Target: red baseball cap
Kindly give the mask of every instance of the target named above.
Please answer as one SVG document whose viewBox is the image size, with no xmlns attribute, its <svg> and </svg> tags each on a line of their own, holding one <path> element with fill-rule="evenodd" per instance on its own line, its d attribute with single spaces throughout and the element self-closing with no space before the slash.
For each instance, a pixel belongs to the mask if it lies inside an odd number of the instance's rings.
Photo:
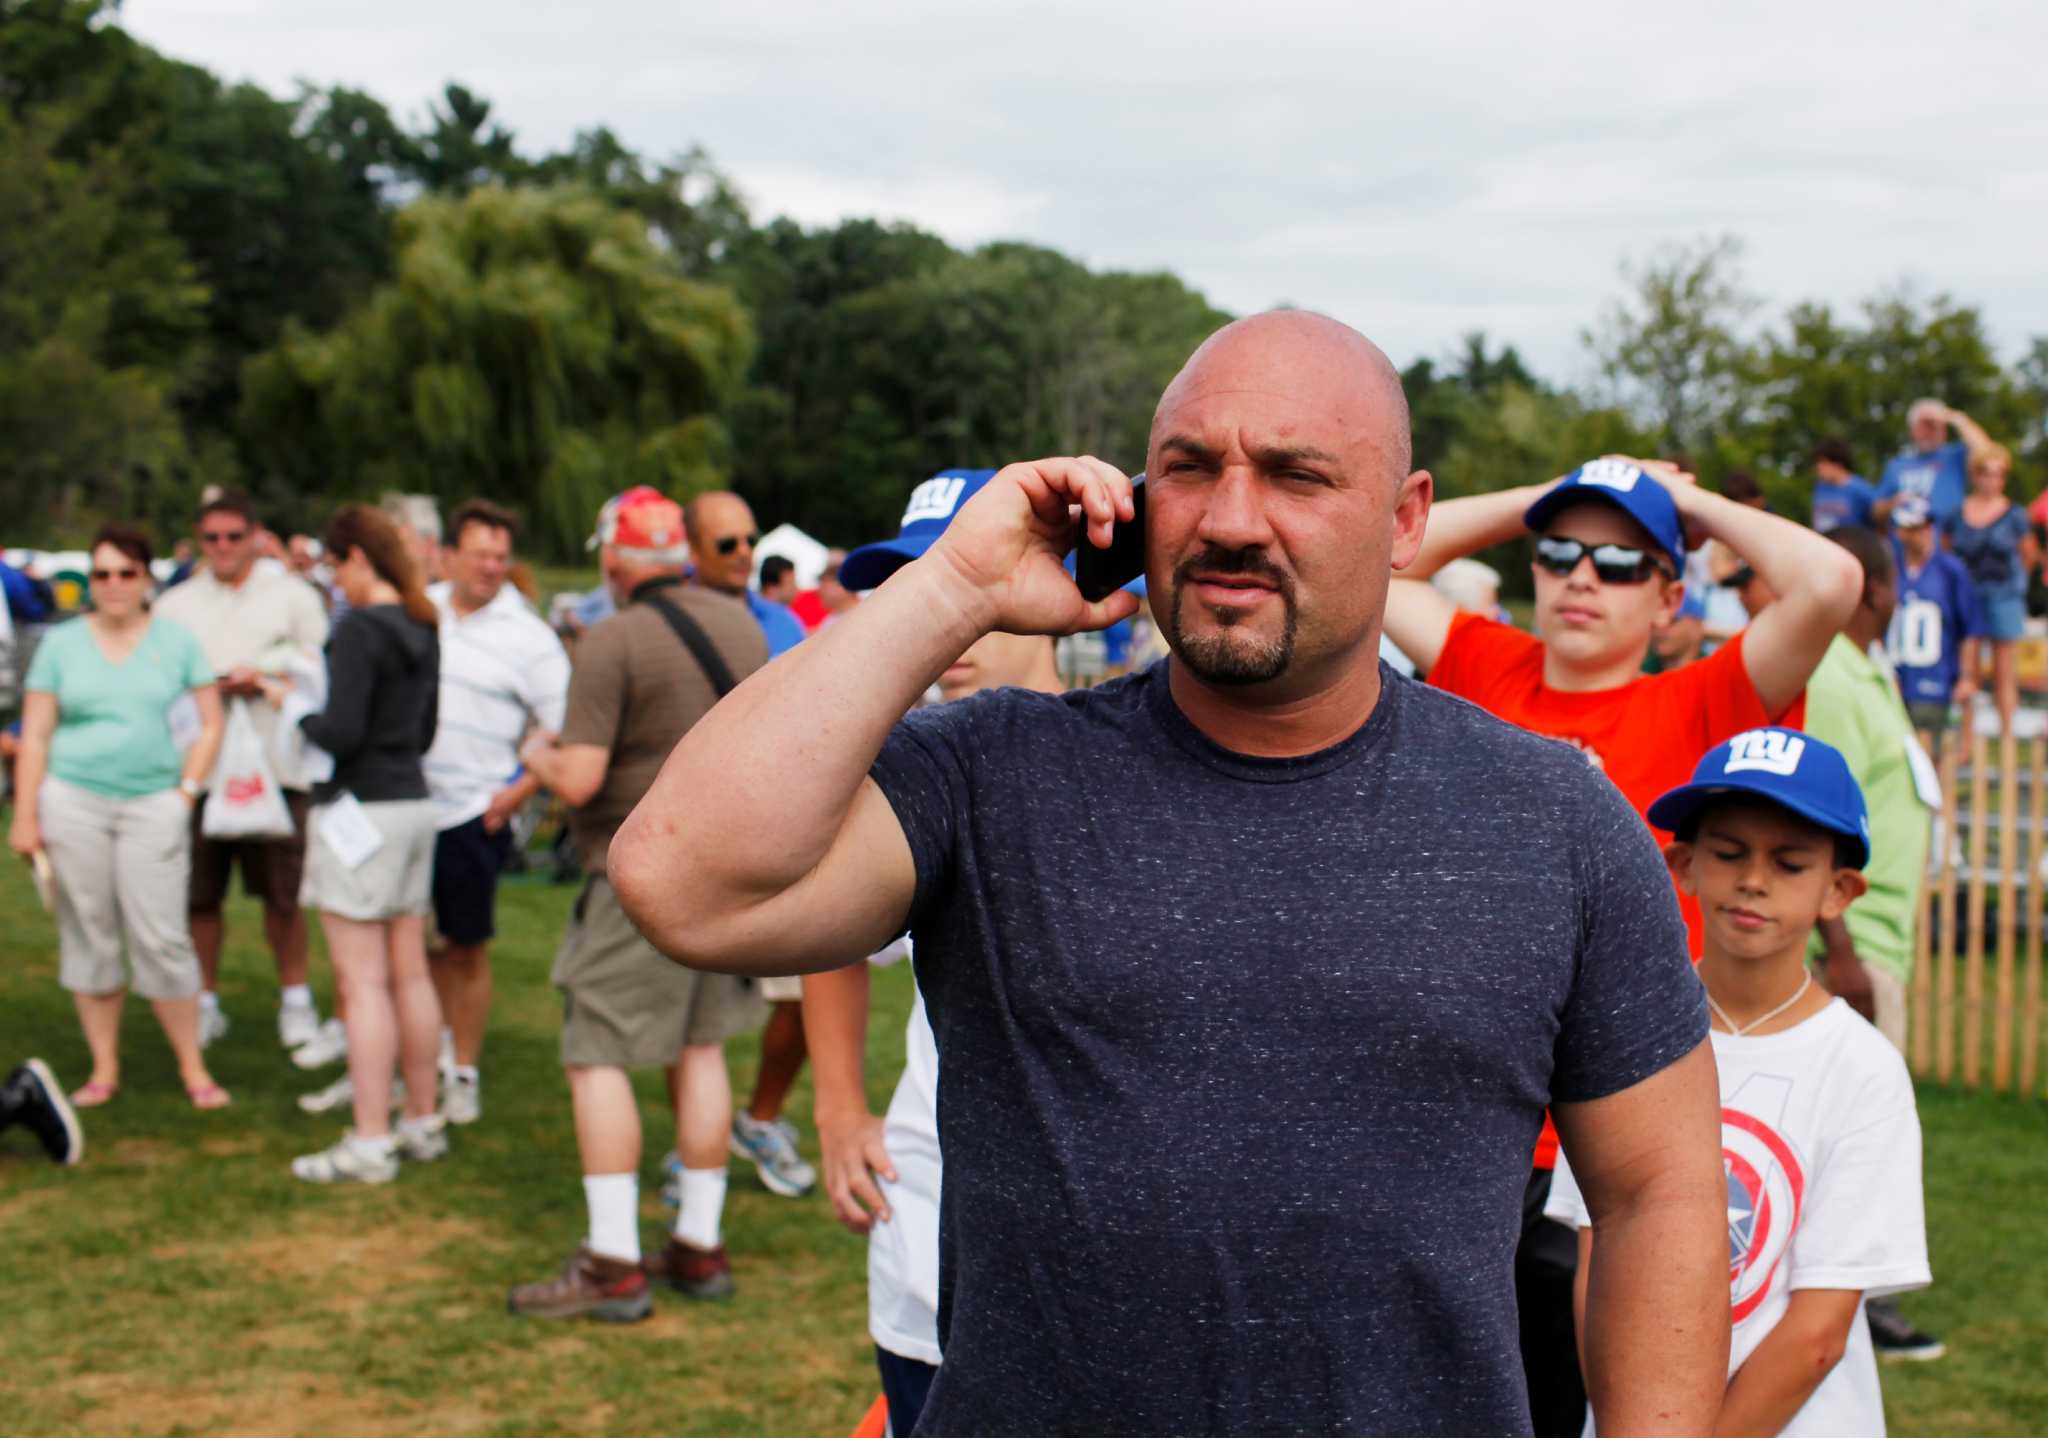
<svg viewBox="0 0 2048 1438">
<path fill-rule="evenodd" d="M 608 500 L 600 511 L 595 533 L 587 543 L 588 550 L 607 545 L 681 562 L 688 556 L 681 506 L 650 486 L 636 486 Z"/>
</svg>

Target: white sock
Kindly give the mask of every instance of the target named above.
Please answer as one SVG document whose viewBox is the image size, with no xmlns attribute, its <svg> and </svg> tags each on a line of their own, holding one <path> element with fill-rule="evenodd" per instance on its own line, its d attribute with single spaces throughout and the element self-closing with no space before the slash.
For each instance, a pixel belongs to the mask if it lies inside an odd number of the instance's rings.
<svg viewBox="0 0 2048 1438">
<path fill-rule="evenodd" d="M 448 1069 L 454 1067 L 454 1043 L 451 1029 L 443 1027 L 440 1033 L 438 1059 L 439 1068 Z"/>
<path fill-rule="evenodd" d="M 381 1136 L 369 1137 L 351 1132 L 348 1141 L 364 1154 L 380 1158 L 387 1158 L 392 1154 L 395 1142 L 394 1136 L 388 1133 Z"/>
<path fill-rule="evenodd" d="M 220 1006 L 217 991 L 202 989 L 199 998 L 202 1010 L 217 1012 Z"/>
<path fill-rule="evenodd" d="M 309 985 L 303 984 L 284 986 L 281 990 L 281 1008 L 299 1008 L 312 1009 L 313 999 Z"/>
<path fill-rule="evenodd" d="M 620 1173 L 583 1177 L 590 1219 L 588 1246 L 594 1253 L 620 1261 L 638 1263 L 641 1257 L 638 1223 L 637 1173 Z"/>
<path fill-rule="evenodd" d="M 726 1195 L 728 1178 L 727 1168 L 722 1167 L 708 1170 L 683 1168 L 680 1175 L 681 1201 L 674 1229 L 675 1237 L 698 1250 L 709 1251 L 720 1247 L 722 1210 Z"/>
<path fill-rule="evenodd" d="M 455 1064 L 450 1068 L 451 1075 L 456 1081 L 476 1085 L 480 1084 L 480 1072 L 476 1065 Z"/>
<path fill-rule="evenodd" d="M 398 1120 L 398 1128 L 402 1133 L 412 1136 L 421 1136 L 433 1133 L 441 1126 L 441 1120 L 437 1114 L 429 1114 L 417 1117 L 403 1116 Z"/>
</svg>

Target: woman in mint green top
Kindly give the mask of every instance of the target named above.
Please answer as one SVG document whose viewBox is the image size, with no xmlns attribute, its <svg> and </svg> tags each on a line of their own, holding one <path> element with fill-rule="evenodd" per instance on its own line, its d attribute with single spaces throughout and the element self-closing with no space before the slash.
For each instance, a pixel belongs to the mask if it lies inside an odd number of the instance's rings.
<svg viewBox="0 0 2048 1438">
<path fill-rule="evenodd" d="M 82 617 L 52 628 L 38 647 L 23 688 L 53 694 L 58 704 L 57 724 L 50 740 L 48 773 L 64 781 L 120 800 L 176 789 L 184 764 L 168 718 L 172 708 L 187 692 L 211 685 L 214 678 L 197 637 L 175 622 L 145 616 L 131 653 L 117 662 L 110 657 L 104 640 L 94 632 L 93 617 Z"/>
<path fill-rule="evenodd" d="M 81 1108 L 105 1104 L 119 1092 L 119 1018 L 128 987 L 153 1002 L 195 1107 L 220 1108 L 229 1100 L 205 1067 L 198 1043 L 199 969 L 186 924 L 192 810 L 220 746 L 224 723 L 219 695 L 199 642 L 188 630 L 148 613 L 150 547 L 138 531 L 110 524 L 96 536 L 91 551 L 94 612 L 51 629 L 39 646 L 26 680 L 10 847 L 51 876 L 60 942 L 60 983 L 72 992 L 92 1057 L 92 1076 L 72 1097 Z M 186 715 L 173 738 L 173 707 Z"/>
</svg>

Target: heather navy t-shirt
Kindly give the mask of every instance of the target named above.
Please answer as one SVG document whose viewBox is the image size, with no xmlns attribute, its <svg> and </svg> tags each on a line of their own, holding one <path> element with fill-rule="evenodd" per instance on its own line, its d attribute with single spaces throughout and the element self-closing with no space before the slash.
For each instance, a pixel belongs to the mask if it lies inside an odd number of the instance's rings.
<svg viewBox="0 0 2048 1438">
<path fill-rule="evenodd" d="M 1355 736 L 1310 757 L 1254 760 L 1220 748 L 1194 729 L 1168 695 L 1166 661 L 1134 677 L 1059 697 L 1004 690 L 908 715 L 872 769 L 916 857 L 915 960 L 940 1052 L 942 1366 L 916 1438 L 1006 1435 L 1513 1434 L 1529 1431 L 1511 1275 L 1528 1165 L 1547 1101 L 1599 1098 L 1654 1074 L 1702 1042 L 1708 1021 L 1669 879 L 1642 820 L 1576 752 L 1382 668 L 1382 698 Z"/>
</svg>

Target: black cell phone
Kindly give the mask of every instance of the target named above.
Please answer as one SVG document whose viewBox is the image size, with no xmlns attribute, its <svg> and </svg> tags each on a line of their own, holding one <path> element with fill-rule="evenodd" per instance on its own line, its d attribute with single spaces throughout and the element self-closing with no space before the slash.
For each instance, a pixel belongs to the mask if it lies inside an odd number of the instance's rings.
<svg viewBox="0 0 2048 1438">
<path fill-rule="evenodd" d="M 1075 550 L 1076 583 L 1084 598 L 1091 602 L 1100 601 L 1145 573 L 1145 479 L 1140 475 L 1134 479 L 1132 494 L 1134 517 L 1130 522 L 1119 521 L 1114 524 L 1110 546 L 1102 548 L 1090 542 L 1084 530 Z"/>
</svg>

